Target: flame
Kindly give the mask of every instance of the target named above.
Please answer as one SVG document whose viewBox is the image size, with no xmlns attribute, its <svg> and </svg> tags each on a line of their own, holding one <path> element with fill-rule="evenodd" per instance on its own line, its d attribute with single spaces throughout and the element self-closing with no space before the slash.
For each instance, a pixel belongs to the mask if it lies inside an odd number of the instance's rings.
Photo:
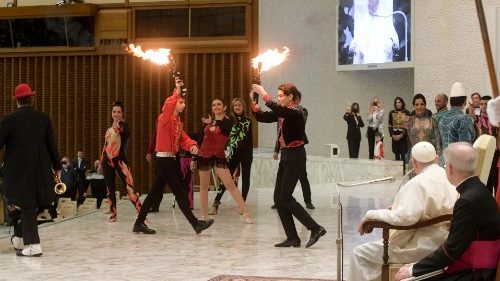
<svg viewBox="0 0 500 281">
<path fill-rule="evenodd" d="M 264 53 L 260 54 L 256 57 L 251 60 L 252 67 L 255 69 L 261 68 L 259 70 L 260 74 L 261 73 L 270 69 L 273 67 L 278 65 L 282 63 L 286 59 L 289 54 L 289 48 L 285 46 L 284 45 L 282 53 L 281 51 L 281 54 L 276 48 L 273 50 L 269 49 Z"/>
<path fill-rule="evenodd" d="M 127 51 L 131 53 L 135 56 L 142 58 L 144 60 L 149 60 L 156 64 L 161 65 L 165 65 L 169 63 L 170 63 L 169 56 L 170 58 L 170 53 L 171 49 L 169 49 L 161 48 L 156 50 L 150 49 L 143 51 L 140 45 L 136 46 L 133 44 L 129 44 Z"/>
</svg>

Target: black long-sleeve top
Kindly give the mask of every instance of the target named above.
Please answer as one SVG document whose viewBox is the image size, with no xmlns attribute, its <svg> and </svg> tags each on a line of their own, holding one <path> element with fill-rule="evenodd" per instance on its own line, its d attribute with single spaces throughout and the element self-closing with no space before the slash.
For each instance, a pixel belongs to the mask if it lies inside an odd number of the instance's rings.
<svg viewBox="0 0 500 281">
<path fill-rule="evenodd" d="M 253 145 L 252 124 L 252 120 L 245 116 L 236 116 L 236 122 L 233 126 L 230 133 L 229 144 L 229 154 L 227 157 L 227 161 L 235 157 L 239 159 L 243 158 L 248 159 L 253 158 Z"/>
<path fill-rule="evenodd" d="M 417 263 L 413 267 L 413 276 L 418 276 L 447 267 L 460 257 L 466 251 L 473 241 L 491 241 L 500 239 L 500 213 L 497 204 L 483 183 L 475 176 L 466 180 L 456 188 L 460 195 L 454 206 L 450 229 L 448 237 L 441 247 Z"/>
<path fill-rule="evenodd" d="M 269 123 L 278 122 L 278 118 L 283 118 L 281 132 L 286 146 L 293 142 L 298 141 L 303 141 L 304 143 L 307 141 L 307 137 L 305 131 L 304 109 L 300 106 L 291 108 L 280 106 L 277 100 L 269 99 L 270 100 L 264 104 L 273 111 L 268 111 L 264 112 L 259 109 L 256 113 L 254 110 L 253 114 L 258 122 Z"/>
<path fill-rule="evenodd" d="M 343 118 L 347 123 L 348 128 L 347 133 L 346 139 L 360 140 L 361 138 L 361 133 L 360 128 L 364 127 L 364 123 L 362 117 L 358 115 L 355 116 L 354 114 L 346 112 L 343 117 Z"/>
</svg>

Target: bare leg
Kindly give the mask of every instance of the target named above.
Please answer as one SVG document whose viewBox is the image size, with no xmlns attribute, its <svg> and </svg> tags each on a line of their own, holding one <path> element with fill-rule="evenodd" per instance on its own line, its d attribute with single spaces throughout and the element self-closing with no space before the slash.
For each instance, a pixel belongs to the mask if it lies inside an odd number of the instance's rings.
<svg viewBox="0 0 500 281">
<path fill-rule="evenodd" d="M 248 209 L 245 203 L 241 194 L 237 188 L 228 169 L 226 168 L 220 168 L 214 167 L 215 170 L 217 174 L 222 181 L 227 190 L 228 190 L 235 201 L 238 205 L 245 218 L 245 222 L 250 224 L 254 222 L 253 221 L 251 217 Z"/>
<path fill-rule="evenodd" d="M 205 171 L 199 170 L 200 182 L 200 219 L 204 220 L 207 219 L 208 213 L 208 188 L 210 181 L 210 171 Z"/>
</svg>

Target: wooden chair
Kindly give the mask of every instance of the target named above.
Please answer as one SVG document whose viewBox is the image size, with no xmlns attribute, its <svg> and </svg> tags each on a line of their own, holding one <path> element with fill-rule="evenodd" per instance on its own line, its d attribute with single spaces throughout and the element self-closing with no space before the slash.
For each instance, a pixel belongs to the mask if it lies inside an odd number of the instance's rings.
<svg viewBox="0 0 500 281">
<path fill-rule="evenodd" d="M 382 277 L 381 281 L 389 281 L 389 256 L 388 252 L 389 242 L 389 232 L 391 229 L 398 230 L 408 230 L 421 228 L 448 221 L 450 221 L 452 216 L 451 214 L 447 214 L 408 226 L 397 226 L 386 223 L 381 221 L 373 220 L 365 222 L 364 227 L 366 233 L 370 233 L 376 228 L 381 228 L 383 231 L 383 246 L 384 250 L 383 254 Z"/>
</svg>

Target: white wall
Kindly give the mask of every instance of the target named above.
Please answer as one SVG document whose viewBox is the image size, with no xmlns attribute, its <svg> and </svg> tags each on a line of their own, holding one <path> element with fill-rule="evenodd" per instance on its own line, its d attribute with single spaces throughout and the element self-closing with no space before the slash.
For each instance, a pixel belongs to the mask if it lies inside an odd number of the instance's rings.
<svg viewBox="0 0 500 281">
<path fill-rule="evenodd" d="M 319 155 L 323 154 L 325 143 L 336 143 L 340 145 L 342 157 L 348 157 L 347 144 L 345 138 L 347 127 L 342 117 L 348 102 L 359 102 L 364 114 L 373 95 L 380 96 L 387 112 L 393 108 L 393 101 L 396 96 L 400 96 L 410 104 L 413 93 L 413 69 L 402 69 L 342 72 L 336 72 L 335 67 L 335 50 L 337 46 L 337 33 L 336 29 L 337 9 L 337 2 L 333 0 L 316 0 L 312 1 L 300 0 L 260 0 L 259 42 L 261 51 L 286 45 L 292 50 L 288 60 L 282 65 L 264 74 L 262 78 L 264 87 L 274 95 L 279 84 L 285 81 L 290 81 L 295 83 L 303 95 L 303 105 L 309 109 L 309 117 L 307 125 L 307 132 L 310 143 L 307 147 L 308 153 L 312 155 Z M 273 147 L 276 135 L 275 125 L 259 124 L 259 147 Z M 366 140 L 363 136 L 360 152 L 360 157 L 368 158 L 368 146 Z M 386 144 L 389 149 L 387 154 L 389 159 L 393 159 L 393 155 L 390 149 L 390 142 L 387 138 Z M 364 128 L 361 133 L 366 133 Z"/>
<path fill-rule="evenodd" d="M 427 99 L 433 99 L 434 95 L 439 92 L 449 93 L 452 83 L 456 81 L 462 81 L 468 94 L 478 91 L 482 95 L 486 94 L 491 95 L 491 89 L 477 13 L 474 0 L 442 0 L 438 1 L 432 0 L 416 0 L 415 17 L 415 92 L 421 92 L 425 94 Z M 495 21 L 490 17 L 495 14 L 487 11 L 494 11 L 493 6 L 500 6 L 500 0 L 482 0 L 488 21 Z M 492 28 L 488 32 L 494 35 L 497 31 Z"/>
</svg>

